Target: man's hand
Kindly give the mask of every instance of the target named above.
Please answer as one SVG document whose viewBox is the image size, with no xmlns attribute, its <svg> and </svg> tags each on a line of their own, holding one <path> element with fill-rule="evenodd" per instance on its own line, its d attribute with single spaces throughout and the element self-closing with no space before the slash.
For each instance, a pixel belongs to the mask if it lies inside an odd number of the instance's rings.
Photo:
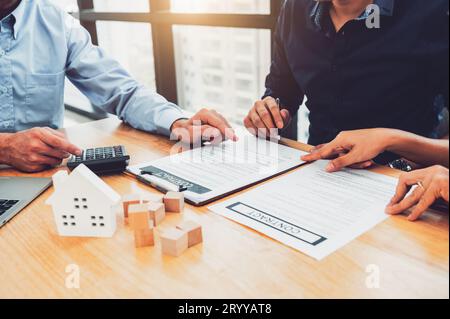
<svg viewBox="0 0 450 319">
<path fill-rule="evenodd" d="M 429 168 L 402 174 L 399 181 L 395 195 L 389 204 L 386 209 L 386 213 L 393 215 L 399 214 L 407 210 L 416 205 L 407 219 L 414 222 L 438 199 L 443 198 L 448 204 L 449 200 L 449 170 L 441 166 L 434 166 Z M 409 197 L 405 197 L 409 191 L 410 187 L 416 185 L 418 185 Z"/>
<path fill-rule="evenodd" d="M 193 144 L 206 141 L 209 142 L 219 143 L 225 140 L 237 141 L 238 139 L 233 129 L 226 119 L 220 114 L 213 110 L 202 109 L 190 119 L 184 119 L 176 121 L 172 126 L 171 132 L 176 138 L 184 143 L 191 143 Z"/>
<path fill-rule="evenodd" d="M 291 117 L 288 110 L 281 110 L 277 102 L 273 97 L 267 97 L 263 100 L 257 101 L 247 116 L 244 120 L 244 124 L 247 129 L 254 135 L 266 137 L 270 137 L 273 130 L 278 129 L 283 129 L 290 123 Z"/>
<path fill-rule="evenodd" d="M 77 155 L 81 155 L 82 151 L 74 145 L 68 142 L 63 134 L 50 128 L 34 128 L 29 130 L 20 132 L 13 134 L 5 134 L 0 137 L 0 162 L 11 166 L 25 172 L 38 172 L 61 164 L 64 158 L 68 158 L 70 154 Z"/>
<path fill-rule="evenodd" d="M 302 160 L 309 162 L 324 159 L 335 159 L 331 161 L 327 167 L 327 172 L 335 172 L 340 170 L 345 167 L 362 168 L 367 168 L 373 165 L 372 159 L 385 151 L 391 139 L 391 131 L 388 129 L 367 129 L 363 130 L 359 130 L 343 132 L 338 135 L 335 140 L 327 144 L 321 145 L 317 147 L 308 155 L 302 157 Z"/>
</svg>

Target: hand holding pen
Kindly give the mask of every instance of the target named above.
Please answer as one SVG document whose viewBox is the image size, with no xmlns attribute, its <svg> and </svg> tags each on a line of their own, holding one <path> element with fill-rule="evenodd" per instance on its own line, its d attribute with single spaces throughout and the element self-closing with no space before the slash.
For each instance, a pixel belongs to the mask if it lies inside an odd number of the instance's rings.
<svg viewBox="0 0 450 319">
<path fill-rule="evenodd" d="M 257 101 L 244 120 L 245 127 L 254 135 L 267 137 L 268 136 L 272 136 L 275 130 L 281 130 L 287 127 L 291 121 L 291 117 L 289 111 L 285 109 L 282 109 L 280 99 L 271 97 L 267 97 L 262 100 Z"/>
</svg>

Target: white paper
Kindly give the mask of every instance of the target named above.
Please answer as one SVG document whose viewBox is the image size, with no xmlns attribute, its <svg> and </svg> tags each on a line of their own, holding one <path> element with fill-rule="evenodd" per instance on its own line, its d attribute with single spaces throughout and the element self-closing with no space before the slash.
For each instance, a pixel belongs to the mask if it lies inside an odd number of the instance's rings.
<svg viewBox="0 0 450 319">
<path fill-rule="evenodd" d="M 246 135 L 237 142 L 228 141 L 216 146 L 210 145 L 167 157 L 151 162 L 129 167 L 128 171 L 138 176 L 142 168 L 150 166 L 155 167 L 176 177 L 203 187 L 210 191 L 201 194 L 190 191 L 185 192 L 186 198 L 198 203 L 226 194 L 299 166 L 304 163 L 300 158 L 307 153 L 301 151 Z M 170 181 L 170 177 L 164 176 L 166 180 Z"/>
<path fill-rule="evenodd" d="M 378 174 L 365 170 L 355 170 L 347 169 L 341 172 L 331 173 L 325 172 L 327 161 L 319 161 L 305 167 L 239 196 L 219 204 L 210 207 L 210 210 L 263 233 L 314 258 L 319 260 L 327 256 L 387 218 L 388 216 L 384 213 L 385 207 L 394 194 L 397 182 L 395 178 Z"/>
</svg>

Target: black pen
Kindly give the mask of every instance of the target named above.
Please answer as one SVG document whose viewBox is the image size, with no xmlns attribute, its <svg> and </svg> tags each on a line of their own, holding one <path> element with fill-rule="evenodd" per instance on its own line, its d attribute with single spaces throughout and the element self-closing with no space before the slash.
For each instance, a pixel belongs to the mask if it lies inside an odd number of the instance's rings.
<svg viewBox="0 0 450 319">
<path fill-rule="evenodd" d="M 279 110 L 281 111 L 281 103 L 280 98 L 276 98 L 276 102 Z M 277 135 L 277 140 L 281 140 L 281 134 L 279 134 Z M 278 129 L 278 128 L 277 126 L 278 133 L 279 133 L 283 130 L 282 129 Z"/>
</svg>

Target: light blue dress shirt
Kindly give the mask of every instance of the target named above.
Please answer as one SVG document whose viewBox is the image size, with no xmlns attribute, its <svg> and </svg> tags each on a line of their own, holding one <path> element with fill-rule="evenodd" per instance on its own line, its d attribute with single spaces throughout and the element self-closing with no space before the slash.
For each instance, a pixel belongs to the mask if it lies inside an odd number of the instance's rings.
<svg viewBox="0 0 450 319">
<path fill-rule="evenodd" d="M 59 128 L 63 125 L 64 102 L 64 83 L 66 77 L 84 94 L 88 97 L 92 104 L 110 113 L 114 114 L 135 128 L 169 136 L 171 125 L 177 120 L 185 117 L 181 109 L 164 98 L 139 84 L 114 60 L 107 56 L 102 49 L 92 44 L 88 32 L 81 26 L 78 21 L 46 0 L 23 0 L 14 12 L 0 21 L 0 132 L 15 132 L 35 127 L 46 127 Z"/>
</svg>

